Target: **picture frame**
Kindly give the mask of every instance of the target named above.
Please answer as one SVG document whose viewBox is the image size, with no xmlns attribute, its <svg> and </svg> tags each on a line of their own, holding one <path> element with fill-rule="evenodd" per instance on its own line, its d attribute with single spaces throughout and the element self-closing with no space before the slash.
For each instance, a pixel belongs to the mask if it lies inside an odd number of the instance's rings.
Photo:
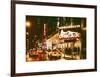
<svg viewBox="0 0 100 77">
<path fill-rule="evenodd" d="M 22 1 L 12 0 L 11 3 L 11 77 L 20 76 L 38 75 L 53 74 L 70 73 L 90 72 L 97 71 L 97 6 L 95 5 L 86 5 L 76 4 L 58 3 L 41 2 L 27 1 Z M 77 60 L 71 59 L 71 60 L 53 61 L 41 61 L 39 62 L 35 61 L 27 62 L 26 58 L 27 42 L 27 40 L 25 44 L 25 39 L 27 39 L 25 32 L 25 30 L 27 34 L 27 29 L 25 26 L 26 20 L 27 22 L 27 17 L 34 18 L 40 18 L 40 20 L 42 20 L 41 16 L 45 18 L 47 17 L 46 21 L 45 21 L 48 25 L 47 21 L 51 21 L 49 20 L 50 16 L 51 18 L 55 17 L 57 25 L 58 20 L 60 23 L 59 19 L 68 19 L 69 17 L 69 20 L 73 19 L 73 21 L 78 18 L 80 20 L 86 20 L 82 23 L 85 23 L 86 30 L 85 39 L 82 40 L 84 40 L 86 39 L 85 47 L 84 46 L 83 49 L 85 48 L 86 53 L 85 52 L 85 56 L 83 59 L 79 54 L 79 59 Z M 82 37 L 82 32 L 83 31 L 79 30 L 81 35 Z M 80 23 L 83 21 L 77 21 Z M 83 51 L 82 48 L 82 46 L 81 47 L 81 51 Z M 62 27 L 58 27 L 59 29 Z M 35 29 L 38 30 L 39 33 L 39 29 Z M 39 20 L 35 21 L 38 22 L 38 21 Z M 52 22 L 49 23 L 52 24 Z M 62 22 L 65 20 L 61 21 Z M 48 28 L 49 29 L 51 26 Z M 74 11 L 74 15 L 73 13 Z M 72 22 L 71 24 L 73 24 Z M 83 43 L 83 41 L 81 42 Z M 22 46 L 22 50 L 21 48 Z M 61 30 L 60 31 L 61 33 Z M 73 56 L 72 57 L 73 59 Z"/>
</svg>

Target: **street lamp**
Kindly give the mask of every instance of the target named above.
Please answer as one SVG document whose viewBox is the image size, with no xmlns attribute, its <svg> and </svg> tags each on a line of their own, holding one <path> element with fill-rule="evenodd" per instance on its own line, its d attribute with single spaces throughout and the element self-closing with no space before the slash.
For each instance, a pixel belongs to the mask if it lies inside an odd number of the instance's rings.
<svg viewBox="0 0 100 77">
<path fill-rule="evenodd" d="M 30 48 L 30 42 L 29 31 L 27 32 L 26 33 L 27 37 L 26 35 L 27 41 L 26 39 L 27 46 L 26 44 L 27 48 L 25 49 L 29 50 Z M 28 21 L 26 21 L 26 27 L 30 29 L 31 23 Z"/>
<path fill-rule="evenodd" d="M 31 24 L 28 20 L 26 23 L 26 27 L 30 27 L 31 25 Z"/>
</svg>

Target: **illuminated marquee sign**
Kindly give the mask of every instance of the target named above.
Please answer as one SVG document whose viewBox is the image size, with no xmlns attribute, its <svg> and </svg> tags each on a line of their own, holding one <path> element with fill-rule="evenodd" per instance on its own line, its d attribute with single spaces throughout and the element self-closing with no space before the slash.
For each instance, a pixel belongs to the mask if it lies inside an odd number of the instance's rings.
<svg viewBox="0 0 100 77">
<path fill-rule="evenodd" d="M 59 36 L 60 39 L 73 39 L 71 38 L 76 39 L 78 40 L 80 36 L 80 33 L 76 32 L 69 31 L 65 32 L 62 30 L 61 31 L 61 32 Z"/>
</svg>

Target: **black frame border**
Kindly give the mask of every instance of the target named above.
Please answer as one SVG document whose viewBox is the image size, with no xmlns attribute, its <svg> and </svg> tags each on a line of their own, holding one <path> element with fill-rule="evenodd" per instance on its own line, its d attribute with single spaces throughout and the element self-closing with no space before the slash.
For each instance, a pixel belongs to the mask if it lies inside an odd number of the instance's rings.
<svg viewBox="0 0 100 77">
<path fill-rule="evenodd" d="M 44 2 L 40 2 L 26 1 L 21 1 L 11 0 L 11 77 L 23 76 L 38 75 L 53 74 L 69 73 L 73 73 L 84 72 L 90 72 L 97 71 L 97 6 L 95 5 L 88 5 L 74 4 L 59 3 L 54 3 Z M 15 17 L 16 13 L 16 4 L 32 5 L 38 5 L 51 6 L 66 7 L 81 8 L 90 8 L 94 9 L 94 23 L 95 21 L 94 25 L 94 29 L 95 35 L 94 40 L 95 44 L 94 49 L 95 53 L 94 54 L 95 58 L 94 56 L 94 68 L 88 69 L 84 69 L 76 70 L 78 69 L 74 70 L 70 70 L 56 71 L 52 71 L 40 72 L 36 72 L 22 73 L 16 73 L 16 62 L 15 64 L 16 60 L 16 55 L 15 51 L 17 50 L 15 50 L 16 44 L 15 40 L 16 42 L 16 37 L 15 33 L 16 35 L 16 29 L 15 28 L 16 24 L 15 26 L 16 21 Z"/>
</svg>

